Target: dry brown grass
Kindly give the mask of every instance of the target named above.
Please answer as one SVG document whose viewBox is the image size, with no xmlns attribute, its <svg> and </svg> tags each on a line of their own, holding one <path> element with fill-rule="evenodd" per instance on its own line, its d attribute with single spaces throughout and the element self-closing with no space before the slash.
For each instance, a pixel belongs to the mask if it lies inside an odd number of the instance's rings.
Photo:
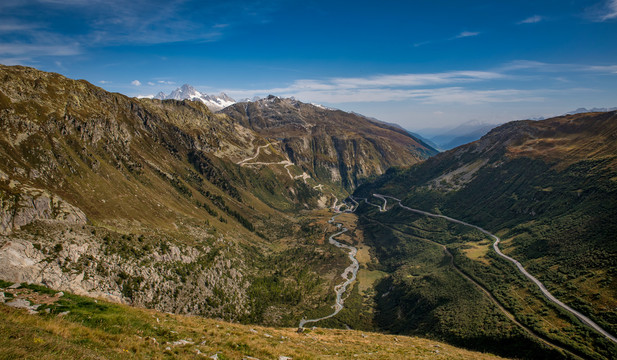
<svg viewBox="0 0 617 360">
<path fill-rule="evenodd" d="M 533 123 L 537 133 L 519 143 L 508 147 L 508 157 L 524 157 L 537 158 L 556 163 L 556 169 L 563 169 L 574 162 L 589 159 L 596 159 L 605 158 L 610 160 L 606 165 L 613 168 L 617 167 L 617 157 L 613 154 L 617 153 L 617 144 L 612 136 L 617 126 L 614 120 L 614 113 L 593 113 L 589 114 L 580 114 L 564 116 Z"/>
<path fill-rule="evenodd" d="M 483 264 L 490 265 L 490 262 L 487 256 L 489 250 L 492 244 L 488 241 L 481 241 L 479 242 L 472 242 L 466 243 L 467 248 L 461 248 L 462 253 L 469 258 L 483 263 Z"/>
<path fill-rule="evenodd" d="M 119 325 L 116 333 L 83 325 L 73 319 L 34 315 L 28 315 L 23 311 L 0 305 L 0 348 L 3 358 L 9 359 L 26 358 L 48 359 L 55 358 L 82 358 L 89 359 L 112 358 L 154 359 L 175 358 L 184 359 L 203 358 L 218 354 L 219 359 L 241 359 L 250 356 L 260 359 L 278 359 L 280 355 L 298 359 L 496 359 L 496 356 L 463 350 L 432 340 L 402 336 L 396 336 L 347 330 L 315 329 L 300 333 L 293 329 L 243 325 L 196 317 L 165 314 L 153 311 L 120 306 L 121 310 L 129 319 L 148 322 L 150 326 L 165 330 L 167 336 L 157 337 L 147 336 L 137 327 Z M 190 343 L 174 346 L 173 341 L 186 340 Z"/>
</svg>

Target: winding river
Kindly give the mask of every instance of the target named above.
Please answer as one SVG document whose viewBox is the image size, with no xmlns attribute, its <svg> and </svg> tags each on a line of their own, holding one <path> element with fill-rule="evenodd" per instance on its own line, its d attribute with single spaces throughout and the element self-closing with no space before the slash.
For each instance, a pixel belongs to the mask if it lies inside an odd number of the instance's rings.
<svg viewBox="0 0 617 360">
<path fill-rule="evenodd" d="M 352 246 L 341 243 L 334 238 L 348 231 L 341 223 L 336 223 L 337 228 L 340 230 L 329 237 L 329 242 L 339 248 L 346 249 L 349 251 L 348 256 L 352 263 L 344 270 L 341 276 L 346 281 L 334 287 L 336 298 L 334 306 L 334 310 L 330 315 L 315 319 L 302 319 L 299 324 L 299 329 L 303 328 L 306 323 L 313 323 L 333 317 L 339 313 L 344 308 L 344 300 L 343 295 L 350 284 L 356 280 L 359 264 L 356 258 L 357 248 Z M 358 206 L 340 212 L 338 208 L 334 208 L 337 213 L 328 221 L 331 224 L 335 224 L 335 218 L 344 213 L 353 213 Z"/>
</svg>

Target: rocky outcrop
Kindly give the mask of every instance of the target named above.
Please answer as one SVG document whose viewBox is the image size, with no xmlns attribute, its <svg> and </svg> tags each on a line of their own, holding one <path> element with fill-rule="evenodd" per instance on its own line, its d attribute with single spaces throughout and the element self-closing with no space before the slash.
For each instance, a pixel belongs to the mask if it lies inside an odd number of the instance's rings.
<svg viewBox="0 0 617 360">
<path fill-rule="evenodd" d="M 38 220 L 47 220 L 59 222 L 63 222 L 67 224 L 86 224 L 87 218 L 83 211 L 65 201 L 57 195 L 52 194 L 45 190 L 35 188 L 25 185 L 13 180 L 9 182 L 8 190 L 4 191 L 0 191 L 0 235 L 9 235 L 11 232 Z"/>
<path fill-rule="evenodd" d="M 92 236 L 88 229 L 77 227 L 67 233 L 61 230 L 53 233 L 53 241 L 33 240 L 31 235 L 0 237 L 0 279 L 17 283 L 32 283 L 87 296 L 104 298 L 111 301 L 151 307 L 162 311 L 222 317 L 235 320 L 249 311 L 247 291 L 249 284 L 244 274 L 245 270 L 242 261 L 232 258 L 237 249 L 212 247 L 200 251 L 193 247 L 172 245 L 146 254 L 141 258 L 129 258 L 113 252 L 108 246 L 102 245 L 100 239 Z M 211 255 L 211 261 L 203 261 Z"/>
</svg>

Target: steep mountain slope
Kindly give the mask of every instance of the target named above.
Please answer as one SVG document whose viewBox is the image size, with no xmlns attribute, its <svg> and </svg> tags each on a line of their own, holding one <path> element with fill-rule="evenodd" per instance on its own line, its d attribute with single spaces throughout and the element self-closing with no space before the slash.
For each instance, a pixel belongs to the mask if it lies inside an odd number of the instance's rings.
<svg viewBox="0 0 617 360">
<path fill-rule="evenodd" d="M 322 214 L 296 213 L 298 209 L 323 207 L 334 202 L 333 196 L 311 188 L 301 179 L 291 179 L 284 170 L 266 166 L 258 169 L 237 165 L 241 160 L 251 158 L 267 140 L 224 115 L 213 114 L 200 102 L 167 100 L 133 99 L 107 92 L 82 80 L 76 81 L 30 68 L 1 66 L 0 75 L 0 278 L 13 281 L 26 281 L 162 310 L 276 324 L 295 324 L 305 311 L 328 306 L 325 300 L 335 282 L 334 276 L 345 255 L 326 245 L 317 248 L 314 243 L 327 228 Z M 271 158 L 285 158 L 280 154 L 270 152 Z M 293 164 L 287 170 L 296 171 Z"/>
<path fill-rule="evenodd" d="M 226 169 L 223 164 L 249 155 L 254 151 L 252 143 L 259 140 L 257 135 L 220 116 L 214 115 L 204 106 L 195 102 L 163 102 L 144 99 L 133 100 L 117 94 L 110 94 L 83 81 L 72 81 L 57 75 L 19 67 L 3 67 L 1 94 L 3 136 L 1 140 L 2 169 L 8 178 L 52 191 L 85 211 L 92 221 L 123 218 L 156 225 L 154 218 L 163 219 L 174 218 L 178 212 L 190 215 L 195 213 L 194 205 L 187 206 L 184 198 L 162 210 L 157 200 L 190 185 L 205 183 L 206 188 L 211 187 L 240 202 L 242 195 L 231 183 L 240 169 Z M 122 196 L 130 196 L 131 201 L 122 201 Z M 190 199 L 193 194 L 187 187 L 187 195 Z"/>
<path fill-rule="evenodd" d="M 280 140 L 282 147 L 291 161 L 300 166 L 302 170 L 321 183 L 342 183 L 347 190 L 353 189 L 369 177 L 382 174 L 391 166 L 406 166 L 421 161 L 437 152 L 401 129 L 354 114 L 303 103 L 292 99 L 284 99 L 271 96 L 254 102 L 238 103 L 228 107 L 222 111 L 240 124 L 255 131 L 264 137 Z"/>
<path fill-rule="evenodd" d="M 617 112 L 568 115 L 541 121 L 517 121 L 497 127 L 479 140 L 440 154 L 407 170 L 392 170 L 373 183 L 359 187 L 354 196 L 371 198 L 374 193 L 394 195 L 409 207 L 447 215 L 488 229 L 502 238 L 500 246 L 503 252 L 520 261 L 527 270 L 544 283 L 553 294 L 566 304 L 590 317 L 610 333 L 617 334 L 617 242 L 615 237 L 617 210 Z M 398 210 L 387 217 L 369 213 L 372 209 L 364 208 L 366 233 L 373 232 L 375 241 L 381 244 L 382 258 L 394 258 L 400 261 L 417 256 L 412 252 L 383 247 L 388 242 L 408 243 L 403 233 L 433 240 L 446 246 L 453 255 L 456 266 L 484 286 L 520 322 L 542 337 L 554 341 L 584 357 L 609 358 L 616 346 L 548 303 L 534 285 L 525 280 L 521 282 L 514 267 L 495 255 L 490 242 L 481 234 L 465 229 L 452 230 L 451 226 Z M 420 283 L 404 279 L 411 271 L 393 263 L 390 283 L 399 297 L 412 297 L 426 306 L 420 314 L 414 309 L 402 309 L 396 305 L 396 297 L 382 303 L 382 321 L 402 331 L 406 328 L 404 321 L 395 319 L 397 309 L 405 314 L 403 319 L 429 314 L 445 322 L 444 313 L 452 300 L 431 304 L 427 297 L 431 287 L 421 288 Z M 388 230 L 374 221 L 379 221 L 397 230 Z M 438 235 L 446 227 L 449 236 Z"/>
</svg>

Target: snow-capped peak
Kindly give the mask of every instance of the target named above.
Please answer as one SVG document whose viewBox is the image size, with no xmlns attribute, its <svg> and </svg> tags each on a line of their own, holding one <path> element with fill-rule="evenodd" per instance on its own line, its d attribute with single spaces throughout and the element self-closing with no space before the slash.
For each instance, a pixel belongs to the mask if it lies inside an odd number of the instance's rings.
<svg viewBox="0 0 617 360">
<path fill-rule="evenodd" d="M 239 102 L 256 102 L 262 99 L 262 98 L 258 96 L 254 96 L 253 98 L 245 98 L 238 101 Z"/>
<path fill-rule="evenodd" d="M 170 93 L 166 98 L 168 99 L 183 100 L 187 99 L 192 100 L 195 98 L 200 98 L 204 96 L 189 84 L 185 84 L 180 88 L 178 88 Z"/>
<path fill-rule="evenodd" d="M 212 111 L 217 111 L 236 103 L 236 101 L 224 93 L 220 93 L 219 95 L 209 95 L 198 91 L 192 86 L 188 84 L 185 84 L 173 91 L 169 95 L 165 95 L 163 92 L 159 92 L 154 98 L 162 100 L 170 99 L 179 100 L 184 100 L 201 101 Z"/>
</svg>

